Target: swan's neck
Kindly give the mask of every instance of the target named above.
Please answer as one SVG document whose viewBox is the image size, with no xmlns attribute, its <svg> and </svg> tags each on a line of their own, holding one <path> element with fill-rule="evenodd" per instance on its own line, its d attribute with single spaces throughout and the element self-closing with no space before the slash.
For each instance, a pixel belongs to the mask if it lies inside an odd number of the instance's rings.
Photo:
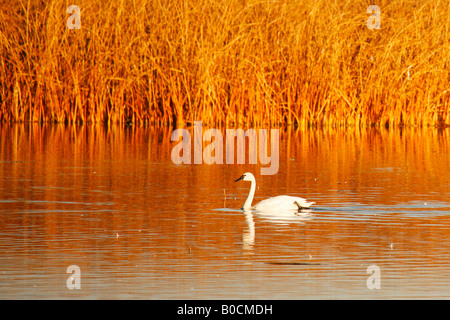
<svg viewBox="0 0 450 320">
<path fill-rule="evenodd" d="M 251 185 L 249 193 L 247 198 L 243 205 L 242 209 L 247 210 L 245 209 L 250 209 L 251 207 L 252 202 L 254 197 L 256 187 L 256 183 L 255 179 L 252 179 L 251 181 Z"/>
</svg>

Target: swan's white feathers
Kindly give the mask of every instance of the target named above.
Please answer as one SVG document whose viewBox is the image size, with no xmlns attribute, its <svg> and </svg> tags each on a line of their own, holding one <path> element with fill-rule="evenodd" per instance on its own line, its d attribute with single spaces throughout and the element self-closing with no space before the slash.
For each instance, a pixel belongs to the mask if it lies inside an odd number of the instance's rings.
<svg viewBox="0 0 450 320">
<path fill-rule="evenodd" d="M 240 178 L 236 180 L 236 182 L 241 180 L 246 181 L 250 181 L 251 185 L 249 193 L 247 198 L 243 205 L 242 209 L 246 210 L 251 209 L 256 210 L 260 212 L 267 211 L 276 212 L 280 212 L 298 211 L 304 208 L 308 208 L 316 202 L 309 202 L 303 198 L 285 195 L 273 197 L 263 200 L 254 206 L 251 206 L 253 199 L 256 187 L 256 182 L 255 178 L 252 173 L 246 172 Z"/>
<path fill-rule="evenodd" d="M 302 208 L 309 208 L 315 202 L 307 202 L 307 200 L 303 198 L 284 195 L 273 197 L 263 200 L 252 207 L 256 210 L 261 211 L 269 209 L 274 210 L 298 210 Z"/>
</svg>

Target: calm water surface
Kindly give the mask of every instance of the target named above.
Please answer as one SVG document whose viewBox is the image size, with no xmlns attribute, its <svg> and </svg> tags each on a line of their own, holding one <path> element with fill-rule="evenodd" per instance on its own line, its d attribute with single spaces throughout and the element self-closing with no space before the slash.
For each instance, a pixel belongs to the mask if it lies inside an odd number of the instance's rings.
<svg viewBox="0 0 450 320">
<path fill-rule="evenodd" d="M 276 175 L 259 175 L 261 165 L 174 165 L 170 153 L 177 143 L 169 141 L 174 128 L 117 128 L 11 125 L 2 125 L 0 132 L 0 299 L 103 299 L 108 298 L 137 299 L 331 299 L 450 298 L 450 134 L 448 129 L 361 130 L 357 129 L 310 130 L 280 129 L 280 168 Z M 250 188 L 249 182 L 234 182 L 244 171 L 253 171 L 257 180 L 256 201 L 275 195 L 286 194 L 304 197 L 317 203 L 312 213 L 302 217 L 279 219 L 239 211 Z M 78 265 L 81 272 L 81 289 L 69 290 L 66 284 L 68 278 L 67 267 Z M 369 289 L 367 283 L 372 274 L 366 271 L 371 265 L 379 268 L 380 289 Z"/>
</svg>

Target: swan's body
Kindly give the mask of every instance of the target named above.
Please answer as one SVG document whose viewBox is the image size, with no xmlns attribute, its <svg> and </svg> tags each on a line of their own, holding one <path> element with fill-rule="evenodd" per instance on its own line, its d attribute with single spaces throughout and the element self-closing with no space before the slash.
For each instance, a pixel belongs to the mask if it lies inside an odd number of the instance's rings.
<svg viewBox="0 0 450 320">
<path fill-rule="evenodd" d="M 304 208 L 308 208 L 316 202 L 307 202 L 307 200 L 303 198 L 284 195 L 280 196 L 273 197 L 263 200 L 252 207 L 252 203 L 254 196 L 256 188 L 256 181 L 254 175 L 248 172 L 242 175 L 236 182 L 241 180 L 246 181 L 250 181 L 251 185 L 249 193 L 247 198 L 243 205 L 242 209 L 245 210 L 253 209 L 259 211 L 275 211 L 280 212 L 294 211 L 298 211 Z"/>
</svg>

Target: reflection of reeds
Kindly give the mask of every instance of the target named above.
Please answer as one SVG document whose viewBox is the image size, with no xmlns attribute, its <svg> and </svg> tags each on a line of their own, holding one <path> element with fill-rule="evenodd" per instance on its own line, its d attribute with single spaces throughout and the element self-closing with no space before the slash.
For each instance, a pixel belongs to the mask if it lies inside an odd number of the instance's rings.
<svg viewBox="0 0 450 320">
<path fill-rule="evenodd" d="M 170 158 L 174 143 L 170 141 L 172 129 L 166 126 L 111 128 L 93 125 L 75 126 L 33 124 L 5 124 L 0 126 L 0 189 L 2 193 L 0 204 L 0 230 L 3 242 L 23 244 L 24 252 L 32 257 L 54 257 L 57 252 L 63 252 L 68 266 L 75 261 L 96 261 L 86 258 L 86 254 L 98 255 L 98 251 L 89 249 L 113 242 L 112 252 L 101 259 L 121 263 L 128 261 L 133 267 L 158 260 L 155 266 L 166 266 L 162 257 L 192 258 L 218 261 L 223 258 L 223 249 L 235 253 L 240 232 L 244 250 L 267 248 L 270 255 L 278 247 L 282 256 L 284 248 L 276 245 L 287 240 L 299 246 L 297 253 L 305 250 L 299 236 L 314 242 L 306 252 L 314 257 L 323 256 L 327 241 L 343 238 L 331 249 L 339 253 L 343 243 L 351 248 L 367 242 L 368 224 L 345 218 L 337 211 L 337 220 L 326 220 L 322 227 L 286 228 L 281 232 L 272 232 L 273 226 L 266 228 L 262 219 L 254 246 L 253 217 L 212 210 L 224 207 L 238 209 L 242 204 L 249 186 L 239 186 L 233 181 L 246 171 L 258 172 L 259 166 L 247 165 L 174 165 Z M 280 169 L 278 174 L 264 177 L 257 175 L 258 183 L 257 198 L 262 199 L 279 194 L 299 195 L 318 202 L 318 207 L 347 209 L 360 204 L 390 210 L 391 214 L 366 211 L 376 224 L 383 224 L 392 217 L 397 223 L 387 224 L 376 233 L 372 243 L 382 250 L 392 242 L 411 249 L 404 251 L 407 259 L 418 247 L 417 242 L 425 240 L 432 252 L 448 251 L 450 230 L 450 217 L 447 205 L 441 208 L 442 215 L 418 211 L 419 216 L 412 218 L 395 210 L 403 204 L 433 202 L 448 204 L 450 163 L 448 159 L 450 147 L 450 130 L 430 128 L 325 128 L 317 129 L 287 127 L 280 130 Z M 353 228 L 355 236 L 342 238 L 342 234 Z M 11 253 L 10 265 L 19 256 Z M 155 254 L 148 255 L 148 248 L 153 248 Z M 222 202 L 225 188 L 227 204 Z M 37 259 L 31 258 L 28 263 L 35 263 Z M 73 256 L 73 249 L 81 256 Z M 316 211 L 320 221 L 321 211 Z"/>
<path fill-rule="evenodd" d="M 81 10 L 81 30 L 70 30 L 66 28 L 68 2 L 60 0 L 38 1 L 22 1 L 14 0 L 0 6 L 0 121 L 78 122 L 89 123 L 181 124 L 201 120 L 206 124 L 296 124 L 339 125 L 343 124 L 378 125 L 450 125 L 449 31 L 450 11 L 447 1 L 381 0 L 381 30 L 369 30 L 366 25 L 368 1 L 337 2 L 306 0 L 160 0 L 77 1 Z"/>
</svg>

